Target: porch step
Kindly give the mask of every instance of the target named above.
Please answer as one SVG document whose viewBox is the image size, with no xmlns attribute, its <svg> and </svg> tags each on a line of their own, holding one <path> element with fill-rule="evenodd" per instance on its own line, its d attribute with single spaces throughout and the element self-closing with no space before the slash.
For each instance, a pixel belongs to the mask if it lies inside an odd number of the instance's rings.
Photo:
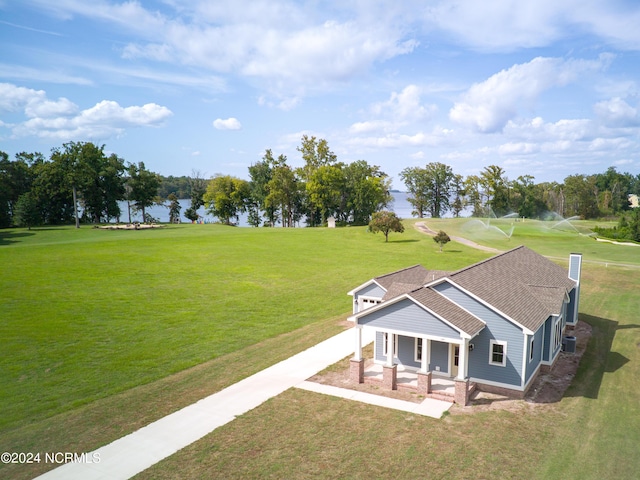
<svg viewBox="0 0 640 480">
<path fill-rule="evenodd" d="M 433 393 L 433 392 L 426 395 L 424 395 L 428 398 L 444 401 L 452 403 L 455 403 L 455 398 L 454 396 L 443 393 Z"/>
</svg>

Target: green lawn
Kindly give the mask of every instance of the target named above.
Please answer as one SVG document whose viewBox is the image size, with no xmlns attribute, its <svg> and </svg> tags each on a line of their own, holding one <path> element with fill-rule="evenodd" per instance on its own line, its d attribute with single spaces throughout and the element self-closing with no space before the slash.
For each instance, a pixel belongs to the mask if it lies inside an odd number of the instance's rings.
<svg viewBox="0 0 640 480">
<path fill-rule="evenodd" d="M 0 409 L 0 430 L 41 419 L 159 378 L 312 323 L 350 311 L 348 290 L 371 276 L 405 266 L 407 262 L 428 262 L 437 246 L 411 229 L 403 235 L 391 235 L 391 242 L 385 245 L 383 236 L 368 234 L 364 228 L 326 229 L 243 229 L 212 225 L 182 225 L 159 230 L 107 231 L 88 228 L 77 230 L 71 228 L 6 231 L 0 233 L 0 319 L 0 368 Z M 483 258 L 481 254 L 465 249 L 463 253 L 439 256 L 452 268 Z"/>
<path fill-rule="evenodd" d="M 189 225 L 151 231 L 117 232 L 80 229 L 0 231 L 0 352 L 0 406 L 5 414 L 0 432 L 0 451 L 87 451 L 104 444 L 307 347 L 339 331 L 338 320 L 351 311 L 348 290 L 378 274 L 418 263 L 437 269 L 456 269 L 489 255 L 451 242 L 440 255 L 434 241 L 409 227 L 403 235 L 391 234 L 389 243 L 362 228 L 326 229 L 239 229 L 210 225 Z M 475 240 L 505 250 L 524 243 L 538 251 L 565 259 L 574 250 L 585 254 L 580 317 L 593 325 L 594 335 L 572 388 L 560 403 L 544 406 L 522 405 L 521 412 L 494 411 L 468 415 L 455 414 L 436 420 L 290 389 L 141 474 L 140 478 L 405 478 L 409 477 L 438 478 L 636 478 L 640 465 L 636 450 L 640 442 L 640 295 L 640 268 L 615 266 L 615 262 L 640 266 L 639 249 L 603 244 L 576 234 L 537 231 L 533 225 L 515 229 L 509 241 L 473 235 Z M 0 466 L 0 477 L 30 478 L 45 467 Z M 426 221 L 432 228 L 463 236 L 463 221 Z"/>
</svg>

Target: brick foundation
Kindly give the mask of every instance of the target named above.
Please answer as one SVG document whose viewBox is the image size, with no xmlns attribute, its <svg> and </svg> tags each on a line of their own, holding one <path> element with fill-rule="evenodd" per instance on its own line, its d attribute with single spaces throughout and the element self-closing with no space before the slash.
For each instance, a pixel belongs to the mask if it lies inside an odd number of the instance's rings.
<svg viewBox="0 0 640 480">
<path fill-rule="evenodd" d="M 397 390 L 397 364 L 390 367 L 385 365 L 383 368 L 383 388 L 390 390 Z"/>
<path fill-rule="evenodd" d="M 456 379 L 455 382 L 455 403 L 463 406 L 467 406 L 469 402 L 469 379 L 464 380 L 460 380 Z"/>
<path fill-rule="evenodd" d="M 509 398 L 516 399 L 523 399 L 526 392 L 511 389 L 507 388 L 479 383 L 477 385 L 477 389 L 484 392 L 491 393 L 504 396 Z M 533 381 L 529 384 L 532 385 Z"/>
<path fill-rule="evenodd" d="M 364 383 L 364 359 L 356 360 L 351 358 L 350 363 L 350 381 L 357 384 Z"/>
<path fill-rule="evenodd" d="M 431 386 L 432 374 L 431 372 L 425 373 L 418 372 L 417 377 L 417 390 L 418 394 L 425 395 L 430 394 L 432 389 Z"/>
</svg>

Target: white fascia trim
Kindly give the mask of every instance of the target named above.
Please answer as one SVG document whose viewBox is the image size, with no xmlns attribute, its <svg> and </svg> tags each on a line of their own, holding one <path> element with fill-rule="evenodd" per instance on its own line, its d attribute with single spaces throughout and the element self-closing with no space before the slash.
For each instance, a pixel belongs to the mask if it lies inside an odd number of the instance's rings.
<svg viewBox="0 0 640 480">
<path fill-rule="evenodd" d="M 449 278 L 443 278 L 441 283 L 447 282 L 473 298 L 479 302 L 505 319 L 511 322 L 523 331 L 525 334 L 530 335 L 535 334 L 531 330 L 525 327 L 521 324 L 496 308 L 492 305 L 482 299 L 471 292 L 465 289 L 459 285 Z"/>
<path fill-rule="evenodd" d="M 386 292 L 386 289 L 379 284 L 375 279 L 372 279 L 368 281 L 355 288 L 348 292 L 347 291 L 347 295 L 353 296 L 360 290 L 372 284 L 375 284 L 381 288 Z"/>
<path fill-rule="evenodd" d="M 521 378 L 521 384 L 524 389 L 524 380 L 526 376 L 526 368 L 529 363 L 530 352 L 528 352 L 530 344 L 530 340 L 529 335 L 523 335 L 524 340 L 523 343 L 522 368 L 521 373 L 522 371 Z M 536 338 L 533 335 L 532 338 Z"/>
<path fill-rule="evenodd" d="M 452 344 L 460 345 L 461 347 L 464 343 L 464 340 L 460 338 L 456 338 L 442 337 L 426 334 L 411 332 L 400 330 L 386 328 L 376 327 L 369 327 L 366 325 L 357 325 L 361 328 L 366 329 L 372 329 L 378 332 L 387 333 L 391 333 L 397 335 L 413 338 L 426 338 L 427 340 L 436 341 Z"/>
<path fill-rule="evenodd" d="M 400 296 L 390 300 L 385 301 L 375 306 L 368 308 L 349 317 L 351 319 L 352 317 L 357 324 L 357 320 L 371 313 L 373 313 L 383 308 L 396 303 L 404 299 L 409 298 L 407 293 Z"/>
<path fill-rule="evenodd" d="M 416 305 L 432 315 L 453 329 L 460 333 L 461 338 L 471 339 L 472 337 L 455 326 L 445 319 L 418 302 L 410 296 L 410 293 L 406 293 L 386 302 L 383 302 L 375 306 L 371 307 L 347 318 L 350 320 L 356 321 L 369 314 L 399 302 L 400 300 L 408 299 Z M 433 337 L 425 334 L 425 337 L 438 340 L 439 341 L 450 341 L 448 340 L 439 340 L 446 337 Z M 409 333 L 408 336 L 420 335 L 424 334 Z"/>
<path fill-rule="evenodd" d="M 520 386 L 498 382 L 491 381 L 475 377 L 470 377 L 470 381 L 482 384 L 499 387 L 505 388 L 517 391 L 524 391 L 524 387 Z"/>
</svg>

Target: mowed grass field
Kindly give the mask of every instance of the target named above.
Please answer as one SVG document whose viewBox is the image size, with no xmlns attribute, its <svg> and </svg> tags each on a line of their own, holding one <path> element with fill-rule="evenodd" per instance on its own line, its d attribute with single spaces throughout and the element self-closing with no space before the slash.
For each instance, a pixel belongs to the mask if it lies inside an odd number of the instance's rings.
<svg viewBox="0 0 640 480">
<path fill-rule="evenodd" d="M 408 221 L 405 234 L 391 234 L 389 243 L 362 228 L 328 229 L 239 229 L 210 225 L 188 225 L 152 231 L 118 232 L 68 229 L 0 232 L 0 345 L 2 426 L 0 430 L 0 451 L 89 451 L 338 332 L 351 307 L 347 291 L 370 277 L 418 263 L 437 269 L 457 269 L 489 255 L 455 243 L 448 244 L 441 255 L 432 239 L 416 232 Z M 548 232 L 531 224 L 515 230 L 509 240 L 467 231 L 463 221 L 426 221 L 430 226 L 505 250 L 523 243 L 542 253 L 563 258 L 575 250 L 584 254 L 581 318 L 593 325 L 594 334 L 574 384 L 561 403 L 542 406 L 523 404 L 521 410 L 448 415 L 440 421 L 291 389 L 139 475 L 143 478 L 412 478 L 492 478 L 633 478 L 640 469 L 636 446 L 640 444 L 640 319 L 640 269 L 612 263 L 640 266 L 637 248 L 608 245 L 574 233 Z M 46 466 L 0 466 L 0 477 L 30 478 Z"/>
</svg>

